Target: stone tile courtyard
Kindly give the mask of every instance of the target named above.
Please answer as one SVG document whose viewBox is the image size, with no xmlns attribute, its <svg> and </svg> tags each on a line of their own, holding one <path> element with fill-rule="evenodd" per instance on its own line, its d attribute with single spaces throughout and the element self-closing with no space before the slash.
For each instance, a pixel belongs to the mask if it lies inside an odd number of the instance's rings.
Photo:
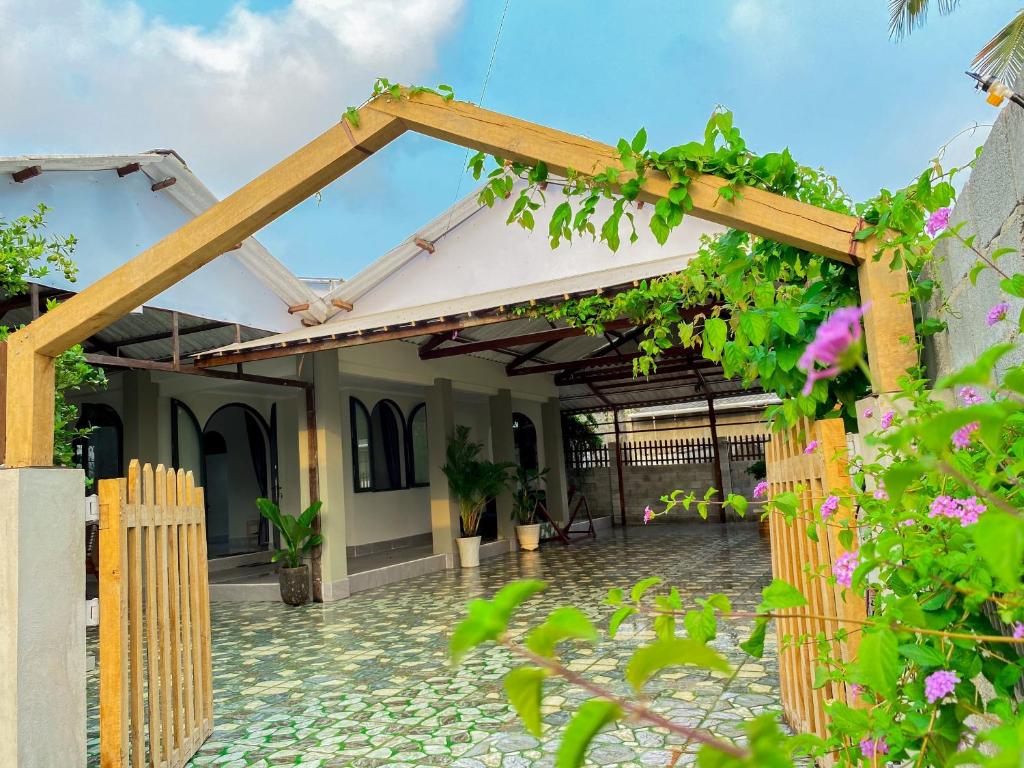
<svg viewBox="0 0 1024 768">
<path fill-rule="evenodd" d="M 512 554 L 486 561 L 479 570 L 442 572 L 366 592 L 340 602 L 296 609 L 273 603 L 212 605 L 215 732 L 190 764 L 196 766 L 300 766 L 315 767 L 456 766 L 464 768 L 553 765 L 560 731 L 551 727 L 540 742 L 527 734 L 506 702 L 501 683 L 512 662 L 504 649 L 490 648 L 471 656 L 462 669 L 452 670 L 447 661 L 447 638 L 469 599 L 490 595 L 509 580 L 528 577 L 549 580 L 549 591 L 522 607 L 517 627 L 535 623 L 551 608 L 572 603 L 605 627 L 610 610 L 602 604 L 607 589 L 657 574 L 680 588 L 685 599 L 725 591 L 738 609 L 753 610 L 770 575 L 769 545 L 753 525 L 700 524 L 629 529 L 628 534 L 606 532 L 599 541 L 566 547 L 551 543 L 538 552 Z M 777 670 L 771 652 L 759 662 L 734 649 L 750 628 L 737 621 L 714 642 L 735 664 L 732 676 L 680 668 L 661 675 L 647 689 L 654 707 L 676 720 L 732 737 L 738 733 L 738 723 L 751 715 L 778 709 Z M 589 764 L 629 767 L 670 765 L 674 748 L 684 747 L 678 766 L 692 763 L 695 749 L 656 729 L 628 724 L 600 733 L 588 758 Z M 626 623 L 616 640 L 603 640 L 595 646 L 575 646 L 562 655 L 574 671 L 623 692 L 622 671 L 636 645 L 651 638 L 645 627 Z M 546 686 L 545 719 L 549 725 L 563 725 L 584 695 L 558 681 Z M 97 673 L 90 673 L 89 766 L 98 765 Z"/>
</svg>

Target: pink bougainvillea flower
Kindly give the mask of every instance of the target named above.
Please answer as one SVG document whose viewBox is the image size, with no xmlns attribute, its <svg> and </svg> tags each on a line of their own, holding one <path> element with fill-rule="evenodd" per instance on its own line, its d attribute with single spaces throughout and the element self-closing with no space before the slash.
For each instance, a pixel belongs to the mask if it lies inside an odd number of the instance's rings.
<svg viewBox="0 0 1024 768">
<path fill-rule="evenodd" d="M 881 501 L 889 501 L 889 496 L 882 482 L 879 482 L 878 487 L 874 490 L 873 495 L 874 499 Z"/>
<path fill-rule="evenodd" d="M 892 424 L 896 415 L 894 410 L 889 410 L 884 412 L 881 418 L 880 422 L 880 426 L 882 430 L 888 429 Z"/>
<path fill-rule="evenodd" d="M 934 703 L 954 692 L 956 684 L 960 683 L 960 679 L 956 673 L 948 670 L 939 670 L 925 678 L 925 695 L 929 703 Z"/>
<path fill-rule="evenodd" d="M 1006 302 L 1001 302 L 992 307 L 989 311 L 986 317 L 986 324 L 990 327 L 1001 321 L 1005 320 L 1010 309 L 1010 305 Z"/>
<path fill-rule="evenodd" d="M 951 440 L 955 448 L 960 449 L 967 449 L 971 444 L 973 439 L 972 436 L 980 427 L 980 422 L 970 422 L 953 433 Z"/>
<path fill-rule="evenodd" d="M 928 235 L 934 236 L 943 230 L 947 228 L 951 211 L 950 207 L 942 207 L 931 213 L 925 224 L 925 229 Z"/>
<path fill-rule="evenodd" d="M 862 754 L 865 758 L 871 759 L 877 756 L 886 755 L 889 753 L 889 747 L 884 737 L 880 737 L 876 739 L 868 738 L 862 739 L 859 744 Z"/>
<path fill-rule="evenodd" d="M 864 690 L 862 686 L 856 683 L 851 683 L 849 686 L 849 693 L 851 697 L 855 699 L 860 697 Z"/>
<path fill-rule="evenodd" d="M 914 525 L 915 521 L 911 518 L 908 518 L 903 520 L 898 524 L 902 527 L 909 527 Z"/>
<path fill-rule="evenodd" d="M 811 440 L 804 449 L 803 453 L 808 455 L 813 453 L 817 448 L 819 444 L 819 440 Z"/>
<path fill-rule="evenodd" d="M 820 511 L 822 519 L 827 521 L 829 517 L 837 511 L 840 501 L 839 497 L 834 495 L 829 495 L 821 505 Z"/>
<path fill-rule="evenodd" d="M 1012 636 L 1015 639 L 1024 639 L 1024 622 L 1018 622 L 1014 622 Z"/>
<path fill-rule="evenodd" d="M 856 550 L 851 552 L 846 552 L 837 557 L 833 564 L 832 571 L 837 583 L 847 588 L 851 588 L 853 574 L 859 564 L 859 551 Z"/>
<path fill-rule="evenodd" d="M 982 403 L 983 399 L 974 387 L 966 386 L 960 389 L 959 394 L 965 405 L 976 405 Z"/>
<path fill-rule="evenodd" d="M 807 374 L 807 380 L 803 389 L 804 396 L 810 394 L 817 380 L 833 378 L 856 364 L 862 352 L 862 337 L 861 320 L 864 310 L 859 307 L 846 307 L 837 310 L 823 323 L 818 327 L 814 340 L 807 346 L 797 365 Z"/>
<path fill-rule="evenodd" d="M 868 407 L 870 408 L 865 409 L 864 413 L 864 417 L 869 419 L 873 417 L 874 413 L 873 412 L 873 408 Z"/>
<path fill-rule="evenodd" d="M 644 510 L 643 522 L 645 525 L 649 523 L 654 516 L 654 513 L 651 507 L 647 505 Z"/>
<path fill-rule="evenodd" d="M 767 482 L 763 480 L 757 483 L 753 491 L 753 498 L 761 498 L 765 496 L 769 490 L 769 486 Z"/>
</svg>

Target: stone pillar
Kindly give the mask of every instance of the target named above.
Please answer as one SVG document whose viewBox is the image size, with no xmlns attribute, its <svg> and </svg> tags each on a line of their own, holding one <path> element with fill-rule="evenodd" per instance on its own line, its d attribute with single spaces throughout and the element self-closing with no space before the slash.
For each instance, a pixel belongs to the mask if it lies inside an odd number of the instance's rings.
<svg viewBox="0 0 1024 768">
<path fill-rule="evenodd" d="M 76 468 L 0 469 L 0 681 L 0 765 L 22 768 L 83 768 L 86 764 L 86 676 L 84 537 L 84 474 Z"/>
<path fill-rule="evenodd" d="M 131 459 L 136 458 L 142 463 L 150 463 L 155 466 L 165 459 L 170 447 L 168 442 L 167 450 L 161 451 L 160 437 L 161 433 L 160 426 L 170 415 L 164 413 L 165 419 L 160 419 L 159 406 L 160 402 L 158 385 L 152 381 L 151 372 L 143 370 L 130 370 L 123 374 L 123 393 L 124 411 L 123 415 L 124 435 L 125 468 Z"/>
<path fill-rule="evenodd" d="M 493 460 L 497 463 L 507 462 L 515 464 L 516 460 L 513 427 L 513 417 L 511 391 L 507 389 L 500 389 L 497 394 L 490 397 L 490 416 Z M 498 537 L 515 541 L 515 522 L 512 518 L 513 508 L 512 490 L 506 489 L 496 499 Z"/>
<path fill-rule="evenodd" d="M 561 423 L 560 401 L 557 396 L 548 399 L 542 406 L 542 427 L 544 447 L 544 453 L 549 470 L 546 476 L 547 506 L 553 519 L 564 522 L 568 520 L 569 512 L 568 507 L 567 482 Z"/>
<path fill-rule="evenodd" d="M 457 506 L 450 495 L 447 478 L 442 469 L 448 442 L 454 433 L 455 426 L 452 382 L 448 379 L 436 379 L 428 392 L 426 401 L 428 444 L 431 519 L 434 554 L 449 554 L 449 566 L 454 565 L 455 538 L 461 536 L 461 524 Z"/>
<path fill-rule="evenodd" d="M 348 458 L 345 454 L 342 437 L 343 431 L 337 350 L 312 353 L 306 364 L 312 363 L 311 377 L 315 390 L 315 403 L 316 433 L 315 438 L 318 495 L 323 504 L 321 514 L 321 532 L 324 538 L 320 561 L 323 600 L 327 602 L 348 597 L 346 510 L 343 482 L 343 462 Z M 299 447 L 300 481 L 308 489 L 302 494 L 304 505 L 309 495 L 308 486 L 308 469 L 311 463 L 308 423 L 302 403 L 300 404 L 299 427 Z"/>
</svg>

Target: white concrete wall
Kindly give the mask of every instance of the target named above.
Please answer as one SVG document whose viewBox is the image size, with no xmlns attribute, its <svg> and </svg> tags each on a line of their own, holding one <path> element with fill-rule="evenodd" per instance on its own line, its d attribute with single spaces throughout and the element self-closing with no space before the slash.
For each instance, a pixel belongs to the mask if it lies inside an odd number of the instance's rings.
<svg viewBox="0 0 1024 768">
<path fill-rule="evenodd" d="M 0 216 L 9 219 L 31 213 L 41 202 L 51 209 L 46 217 L 48 232 L 60 235 L 74 234 L 79 241 L 73 257 L 79 268 L 78 279 L 72 284 L 54 272 L 39 281 L 54 287 L 80 290 L 97 280 L 192 219 L 168 194 L 150 191 L 152 180 L 140 171 L 119 179 L 115 171 L 48 171 L 24 183 L 15 183 L 8 174 L 0 180 Z M 287 315 L 285 305 L 264 283 L 250 273 L 232 253 L 226 253 L 151 300 L 147 305 L 171 309 L 213 319 L 274 331 L 290 330 L 299 326 L 299 317 Z"/>
</svg>

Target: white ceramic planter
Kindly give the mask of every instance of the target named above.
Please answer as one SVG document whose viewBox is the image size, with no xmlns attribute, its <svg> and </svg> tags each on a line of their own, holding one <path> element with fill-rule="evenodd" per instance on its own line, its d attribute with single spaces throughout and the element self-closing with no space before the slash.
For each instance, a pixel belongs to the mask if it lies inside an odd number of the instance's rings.
<svg viewBox="0 0 1024 768">
<path fill-rule="evenodd" d="M 516 532 L 520 548 L 524 550 L 531 551 L 535 550 L 539 547 L 540 531 L 541 525 L 538 523 L 526 525 L 516 525 Z"/>
<path fill-rule="evenodd" d="M 456 540 L 458 547 L 461 567 L 466 568 L 479 567 L 479 554 L 481 539 L 480 535 L 474 537 L 461 537 Z"/>
</svg>

